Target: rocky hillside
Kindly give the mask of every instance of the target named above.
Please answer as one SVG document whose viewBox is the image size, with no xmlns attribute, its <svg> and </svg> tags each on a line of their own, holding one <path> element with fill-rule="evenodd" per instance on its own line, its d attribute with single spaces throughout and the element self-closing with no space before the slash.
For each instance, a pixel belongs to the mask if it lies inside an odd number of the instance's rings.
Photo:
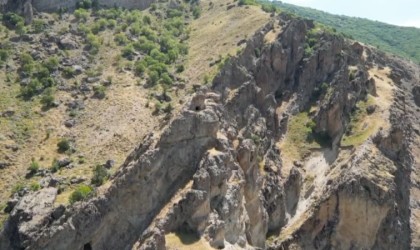
<svg viewBox="0 0 420 250">
<path fill-rule="evenodd" d="M 309 21 L 282 14 L 271 19 L 252 36 L 235 44 L 242 44 L 235 56 L 221 57 L 217 75 L 212 79 L 214 68 L 200 64 L 211 85 L 199 86 L 164 127 L 147 134 L 105 184 L 93 192 L 89 186 L 80 186 L 77 195 L 84 197 L 69 205 L 56 203 L 58 189 L 51 183 L 41 189 L 14 196 L 9 202 L 10 214 L 0 235 L 0 249 L 298 249 L 407 249 L 420 247 L 419 214 L 419 179 L 417 175 L 420 159 L 420 67 L 355 42 L 347 40 Z M 203 25 L 202 19 L 213 13 L 214 3 L 200 3 L 204 13 L 190 25 Z M 227 11 L 235 9 L 258 11 L 256 9 L 228 4 L 220 7 Z M 193 78 L 189 65 L 182 75 L 188 80 Z M 214 50 L 219 52 L 217 43 L 222 41 L 214 41 Z M 212 26 L 210 30 L 229 26 Z"/>
</svg>

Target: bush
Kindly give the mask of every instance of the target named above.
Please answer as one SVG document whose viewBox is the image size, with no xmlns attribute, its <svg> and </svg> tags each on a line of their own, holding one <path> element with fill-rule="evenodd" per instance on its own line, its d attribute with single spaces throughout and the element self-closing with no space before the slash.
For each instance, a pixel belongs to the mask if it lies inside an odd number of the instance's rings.
<svg viewBox="0 0 420 250">
<path fill-rule="evenodd" d="M 25 35 L 27 31 L 24 23 L 23 22 L 19 22 L 16 26 L 16 34 L 18 34 L 20 36 Z"/>
<path fill-rule="evenodd" d="M 63 153 L 67 151 L 71 148 L 71 145 L 69 140 L 65 138 L 61 139 L 57 144 L 58 150 L 58 152 Z"/>
<path fill-rule="evenodd" d="M 262 4 L 261 6 L 262 10 L 268 13 L 272 13 L 276 12 L 277 9 L 275 5 L 273 4 Z"/>
<path fill-rule="evenodd" d="M 7 25 L 12 26 L 14 29 L 18 23 L 22 23 L 24 22 L 24 18 L 22 16 L 18 15 L 17 14 L 12 12 L 8 12 L 3 16 L 3 20 L 6 24 Z"/>
<path fill-rule="evenodd" d="M 122 56 L 127 58 L 128 57 L 132 56 L 135 52 L 134 48 L 132 44 L 130 44 L 126 46 L 122 49 Z"/>
<path fill-rule="evenodd" d="M 42 92 L 44 88 L 42 84 L 39 80 L 35 79 L 32 79 L 26 86 L 22 86 L 20 89 L 20 95 L 25 98 L 30 98 L 41 93 L 43 93 Z"/>
<path fill-rule="evenodd" d="M 102 85 L 97 85 L 93 87 L 94 95 L 94 97 L 101 99 L 105 98 L 106 94 L 106 92 L 105 94 L 106 89 L 107 88 Z"/>
<path fill-rule="evenodd" d="M 103 166 L 102 165 L 98 165 L 94 168 L 93 172 L 93 176 L 91 180 L 91 183 L 96 186 L 101 186 L 109 177 L 110 176 L 107 169 Z"/>
<path fill-rule="evenodd" d="M 57 69 L 59 65 L 59 61 L 57 57 L 54 56 L 49 58 L 43 63 L 44 67 L 45 67 L 51 72 L 52 72 Z"/>
<path fill-rule="evenodd" d="M 177 65 L 176 68 L 176 72 L 179 73 L 183 72 L 185 69 L 184 65 L 180 64 L 181 65 Z"/>
<path fill-rule="evenodd" d="M 38 172 L 40 167 L 38 162 L 33 160 L 28 168 L 29 174 L 32 175 Z"/>
<path fill-rule="evenodd" d="M 53 159 L 52 165 L 51 165 L 50 169 L 52 173 L 56 173 L 60 168 L 60 164 L 59 166 L 57 159 Z"/>
<path fill-rule="evenodd" d="M 126 45 L 129 41 L 127 37 L 124 33 L 121 32 L 121 33 L 116 34 L 114 38 L 114 40 L 118 45 L 123 46 L 121 45 Z"/>
<path fill-rule="evenodd" d="M 93 55 L 97 54 L 101 45 L 101 39 L 97 36 L 93 34 L 88 34 L 86 38 L 87 45 L 89 49 L 89 53 Z"/>
<path fill-rule="evenodd" d="M 256 5 L 256 1 L 254 0 L 239 0 L 239 6 L 248 5 Z"/>
<path fill-rule="evenodd" d="M 76 4 L 76 8 L 88 9 L 92 8 L 92 1 L 90 0 L 80 0 L 82 1 L 78 1 Z"/>
<path fill-rule="evenodd" d="M 159 79 L 159 73 L 155 71 L 152 70 L 148 72 L 148 80 L 150 84 L 155 85 Z"/>
<path fill-rule="evenodd" d="M 46 108 L 53 107 L 54 105 L 55 98 L 54 97 L 53 92 L 51 88 L 49 88 L 45 90 L 42 96 L 40 101 Z"/>
<path fill-rule="evenodd" d="M 163 73 L 161 77 L 161 82 L 164 84 L 168 85 L 172 85 L 173 81 L 171 77 L 170 77 L 168 73 Z"/>
<path fill-rule="evenodd" d="M 45 21 L 38 19 L 34 19 L 36 20 L 33 20 L 32 24 L 32 28 L 35 33 L 39 33 L 43 32 L 44 29 L 46 25 Z"/>
<path fill-rule="evenodd" d="M 192 12 L 195 19 L 199 18 L 201 15 L 201 10 L 199 6 L 194 6 Z"/>
<path fill-rule="evenodd" d="M 134 68 L 136 75 L 140 76 L 141 75 L 145 72 L 146 68 L 145 63 L 144 61 L 138 61 L 137 63 L 136 61 Z"/>
<path fill-rule="evenodd" d="M 89 16 L 89 12 L 86 10 L 82 8 L 80 8 L 76 10 L 75 9 L 74 14 L 77 20 L 86 22 Z"/>
<path fill-rule="evenodd" d="M 9 58 L 9 51 L 5 49 L 0 49 L 0 62 L 4 62 L 8 60 L 7 59 Z"/>
<path fill-rule="evenodd" d="M 70 78 L 74 76 L 75 74 L 75 70 L 71 67 L 65 67 L 63 70 L 63 74 L 65 78 Z"/>
<path fill-rule="evenodd" d="M 30 190 L 35 192 L 39 190 L 40 188 L 41 190 L 41 187 L 39 183 L 35 182 L 33 182 L 32 184 L 31 182 L 29 189 L 30 187 Z"/>
<path fill-rule="evenodd" d="M 72 204 L 73 204 L 76 202 L 84 200 L 90 196 L 93 192 L 93 188 L 89 186 L 85 185 L 81 185 L 70 195 L 69 199 L 69 203 Z"/>
</svg>

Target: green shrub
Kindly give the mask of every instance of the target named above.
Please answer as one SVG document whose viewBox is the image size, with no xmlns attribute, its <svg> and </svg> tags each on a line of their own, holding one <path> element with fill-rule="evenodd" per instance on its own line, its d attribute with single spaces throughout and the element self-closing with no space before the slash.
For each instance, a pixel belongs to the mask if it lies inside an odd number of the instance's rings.
<svg viewBox="0 0 420 250">
<path fill-rule="evenodd" d="M 69 203 L 72 204 L 73 204 L 76 202 L 84 200 L 88 198 L 93 192 L 93 188 L 89 186 L 85 185 L 81 185 L 70 195 L 69 199 Z"/>
<path fill-rule="evenodd" d="M 276 12 L 277 9 L 275 5 L 273 4 L 262 4 L 261 7 L 263 11 L 268 13 L 272 13 Z"/>
<path fill-rule="evenodd" d="M 185 69 L 184 65 L 180 64 L 181 65 L 177 65 L 176 68 L 176 72 L 179 73 L 183 72 Z"/>
<path fill-rule="evenodd" d="M 42 64 L 51 72 L 52 72 L 57 69 L 59 65 L 59 61 L 57 57 L 53 56 L 54 57 L 50 57 Z"/>
<path fill-rule="evenodd" d="M 143 17 L 143 23 L 147 25 L 150 25 L 152 22 L 150 16 L 146 15 L 144 16 Z"/>
<path fill-rule="evenodd" d="M 97 36 L 93 34 L 88 34 L 86 38 L 86 40 L 89 51 L 90 54 L 95 55 L 99 52 L 99 48 L 100 48 L 102 42 L 100 38 Z"/>
<path fill-rule="evenodd" d="M 120 32 L 122 33 L 119 33 L 114 36 L 114 40 L 118 45 L 123 46 L 121 45 L 126 45 L 129 41 L 127 37 L 124 33 Z"/>
<path fill-rule="evenodd" d="M 32 184 L 31 182 L 29 189 L 30 187 L 30 190 L 35 192 L 41 189 L 41 187 L 39 183 L 35 182 L 33 182 Z"/>
<path fill-rule="evenodd" d="M 138 61 L 137 63 L 136 61 L 134 68 L 136 75 L 140 75 L 139 76 L 143 74 L 145 72 L 146 68 L 145 62 L 143 61 Z"/>
<path fill-rule="evenodd" d="M 63 153 L 67 151 L 71 148 L 71 144 L 69 140 L 65 138 L 63 138 L 57 143 L 58 151 L 58 152 Z"/>
<path fill-rule="evenodd" d="M 75 74 L 75 70 L 71 67 L 65 67 L 63 70 L 63 76 L 66 78 L 70 78 L 74 76 Z"/>
<path fill-rule="evenodd" d="M 8 25 L 13 27 L 14 28 L 16 27 L 18 23 L 24 23 L 24 18 L 21 16 L 17 14 L 12 12 L 7 12 L 3 17 L 3 21 Z"/>
<path fill-rule="evenodd" d="M 103 166 L 102 165 L 98 165 L 94 168 L 93 172 L 93 176 L 91 180 L 91 183 L 96 186 L 101 186 L 109 177 L 110 176 L 107 169 Z"/>
<path fill-rule="evenodd" d="M 25 185 L 23 183 L 17 183 L 14 187 L 13 185 L 12 192 L 14 194 L 22 191 L 26 188 Z"/>
<path fill-rule="evenodd" d="M 47 88 L 44 92 L 42 96 L 40 101 L 46 108 L 53 107 L 54 105 L 55 98 L 54 97 L 53 92 L 51 88 Z"/>
<path fill-rule="evenodd" d="M 105 90 L 106 92 L 106 87 L 102 85 L 97 85 L 93 87 L 94 95 L 97 98 L 101 99 L 105 98 L 106 95 Z"/>
<path fill-rule="evenodd" d="M 43 32 L 46 25 L 46 24 L 44 20 L 36 19 L 34 20 L 33 20 L 32 24 L 32 28 L 35 33 L 39 33 Z"/>
<path fill-rule="evenodd" d="M 201 15 L 201 10 L 199 6 L 194 6 L 192 10 L 193 15 L 195 19 L 199 18 Z"/>
<path fill-rule="evenodd" d="M 128 57 L 132 56 L 135 52 L 134 48 L 132 44 L 128 44 L 130 45 L 126 45 L 122 50 L 122 56 L 127 58 Z"/>
<path fill-rule="evenodd" d="M 172 85 L 173 81 L 171 77 L 170 77 L 168 73 L 163 73 L 161 77 L 161 82 L 164 84 L 168 85 Z"/>
<path fill-rule="evenodd" d="M 7 59 L 9 58 L 9 51 L 5 49 L 0 49 L 0 62 L 4 62 L 8 60 Z"/>
<path fill-rule="evenodd" d="M 81 0 L 76 3 L 76 8 L 88 9 L 92 8 L 92 1 L 90 0 Z"/>
<path fill-rule="evenodd" d="M 153 85 L 155 85 L 159 79 L 159 73 L 155 71 L 152 70 L 148 72 L 148 82 Z"/>
<path fill-rule="evenodd" d="M 56 173 L 60 168 L 60 164 L 59 166 L 57 159 L 53 159 L 52 164 L 50 168 L 50 170 L 52 173 Z"/>
<path fill-rule="evenodd" d="M 75 9 L 74 14 L 77 20 L 86 22 L 90 14 L 89 13 L 86 9 L 80 8 L 76 10 Z"/>
<path fill-rule="evenodd" d="M 32 79 L 26 86 L 22 86 L 20 89 L 20 95 L 25 98 L 30 98 L 41 93 L 43 93 L 42 92 L 44 88 L 42 84 L 39 80 L 35 79 Z"/>
<path fill-rule="evenodd" d="M 28 168 L 29 174 L 32 175 L 38 172 L 40 167 L 38 162 L 33 160 Z"/>
<path fill-rule="evenodd" d="M 239 6 L 248 5 L 255 5 L 257 4 L 255 0 L 239 0 Z"/>
</svg>

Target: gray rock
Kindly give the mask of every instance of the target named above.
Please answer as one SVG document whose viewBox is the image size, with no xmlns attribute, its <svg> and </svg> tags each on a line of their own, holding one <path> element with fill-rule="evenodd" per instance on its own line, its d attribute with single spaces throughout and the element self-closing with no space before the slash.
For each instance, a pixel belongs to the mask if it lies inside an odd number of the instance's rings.
<svg viewBox="0 0 420 250">
<path fill-rule="evenodd" d="M 366 109 L 366 111 L 369 115 L 374 113 L 377 107 L 377 105 L 369 105 Z"/>
<path fill-rule="evenodd" d="M 78 176 L 80 177 L 73 177 L 70 181 L 70 183 L 74 185 L 74 184 L 78 184 L 82 183 L 86 181 L 86 178 L 82 177 Z"/>
<path fill-rule="evenodd" d="M 0 162 L 0 169 L 4 169 L 10 166 L 10 163 L 6 162 Z"/>
<path fill-rule="evenodd" d="M 415 86 L 414 88 L 413 86 L 412 92 L 414 99 L 415 103 L 419 108 L 420 106 L 420 86 Z"/>
<path fill-rule="evenodd" d="M 58 220 L 61 216 L 63 216 L 66 210 L 66 207 L 63 205 L 59 205 L 59 206 L 55 208 L 51 215 L 54 220 Z"/>
<path fill-rule="evenodd" d="M 15 113 L 15 110 L 11 108 L 6 109 L 8 110 L 2 112 L 1 115 L 3 117 L 8 118 L 12 117 Z"/>
<path fill-rule="evenodd" d="M 66 120 L 64 123 L 64 124 L 67 128 L 71 128 L 75 126 L 76 122 L 74 119 L 69 119 L 71 120 Z"/>
<path fill-rule="evenodd" d="M 99 77 L 88 77 L 87 79 L 86 77 L 86 82 L 89 83 L 95 83 L 101 80 L 100 79 Z"/>
<path fill-rule="evenodd" d="M 77 75 L 78 75 L 82 74 L 84 70 L 82 66 L 78 65 L 73 65 L 74 74 Z"/>
<path fill-rule="evenodd" d="M 115 165 L 115 161 L 113 160 L 107 160 L 105 164 L 104 163 L 105 168 L 109 169 L 113 167 Z"/>
<path fill-rule="evenodd" d="M 47 176 L 41 179 L 39 183 L 40 183 L 40 186 L 44 188 L 49 187 L 56 187 L 60 184 L 61 180 L 55 177 L 50 175 L 51 176 Z"/>
<path fill-rule="evenodd" d="M 59 159 L 57 162 L 58 165 L 61 169 L 61 167 L 65 167 L 67 166 L 72 162 L 71 159 L 67 158 L 61 158 L 63 159 Z"/>
<path fill-rule="evenodd" d="M 66 35 L 66 36 L 61 37 L 59 42 L 58 45 L 62 48 L 67 50 L 71 50 L 76 49 L 80 46 L 79 45 L 71 36 Z"/>
</svg>

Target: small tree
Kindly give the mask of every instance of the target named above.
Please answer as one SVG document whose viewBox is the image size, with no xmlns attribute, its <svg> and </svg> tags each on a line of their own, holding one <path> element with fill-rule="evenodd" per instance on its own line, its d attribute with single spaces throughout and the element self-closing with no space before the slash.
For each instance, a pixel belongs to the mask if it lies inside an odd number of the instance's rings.
<svg viewBox="0 0 420 250">
<path fill-rule="evenodd" d="M 91 183 L 96 186 L 100 186 L 109 178 L 109 174 L 107 169 L 102 165 L 98 165 L 94 168 L 93 172 L 93 176 L 91 180 Z"/>
<path fill-rule="evenodd" d="M 69 140 L 65 138 L 61 139 L 57 144 L 58 150 L 58 152 L 63 153 L 67 151 L 71 148 L 71 145 Z"/>
</svg>

